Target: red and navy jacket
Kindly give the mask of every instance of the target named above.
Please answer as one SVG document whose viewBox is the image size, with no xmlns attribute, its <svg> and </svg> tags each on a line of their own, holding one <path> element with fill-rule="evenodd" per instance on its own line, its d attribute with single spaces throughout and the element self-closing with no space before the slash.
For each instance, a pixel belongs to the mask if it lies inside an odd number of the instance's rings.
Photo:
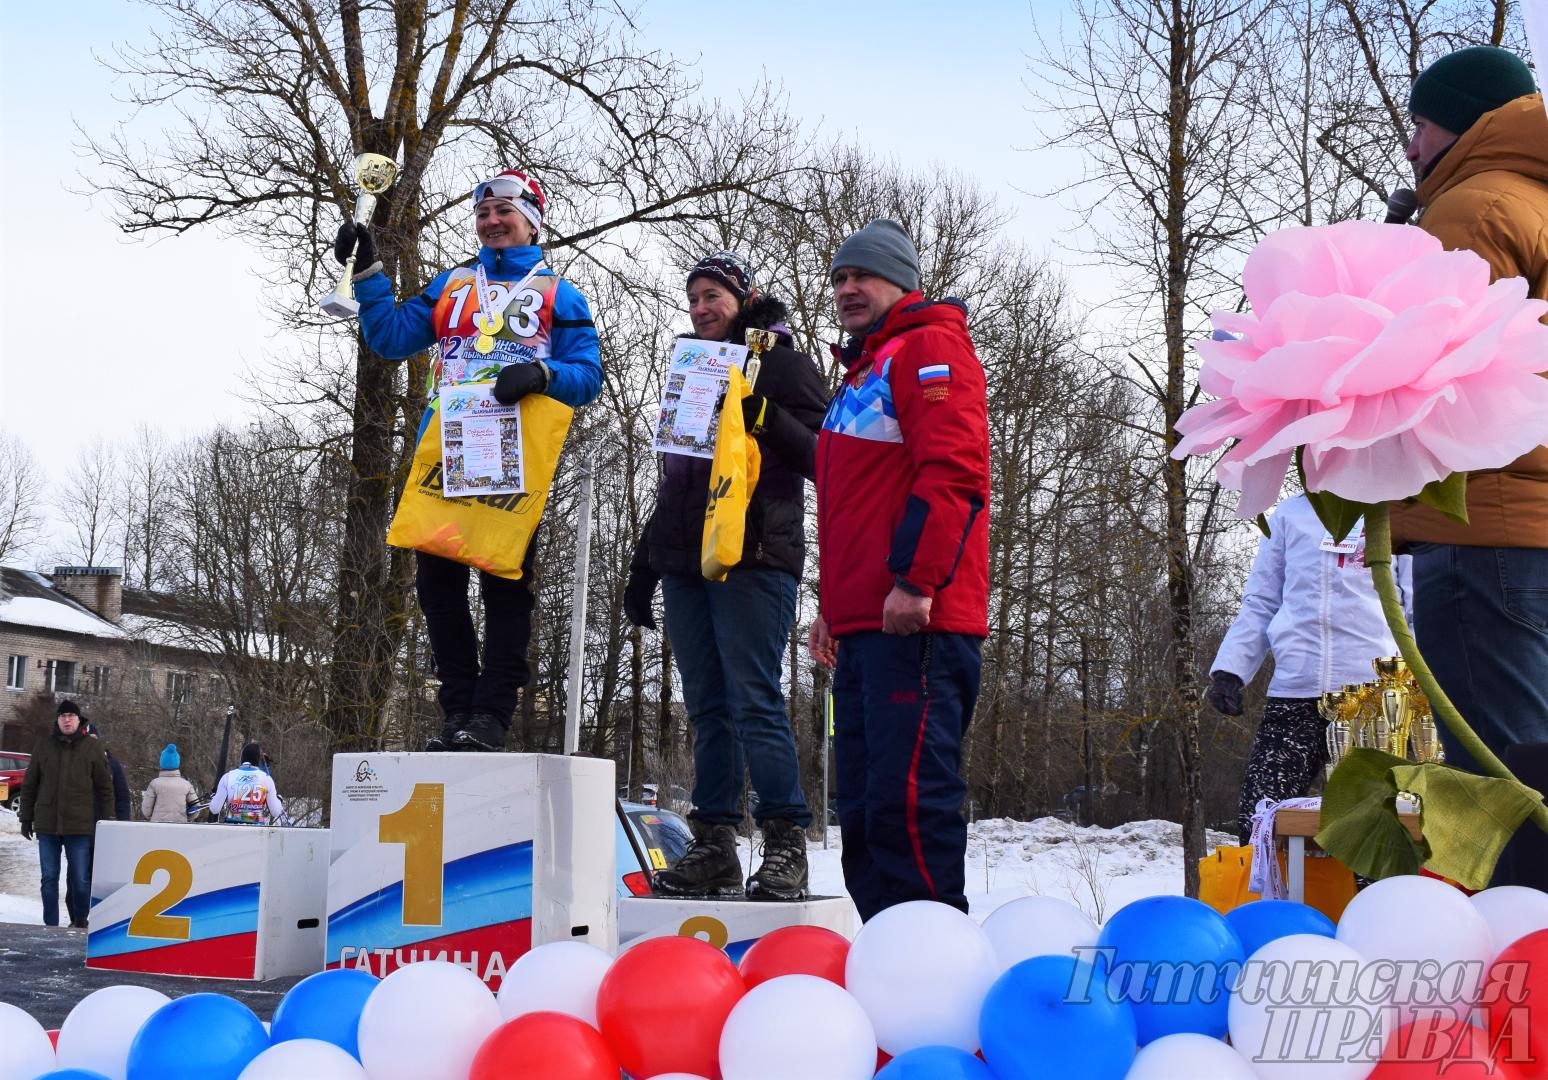
<svg viewBox="0 0 1548 1080">
<path fill-rule="evenodd" d="M 884 600 L 894 585 L 933 598 L 928 631 L 987 637 L 989 456 L 985 376 L 968 334 L 965 310 L 958 301 L 928 302 L 916 290 L 902 298 L 869 336 L 833 351 L 847 371 L 819 433 L 816 457 L 821 613 L 833 636 L 881 629 Z"/>
</svg>

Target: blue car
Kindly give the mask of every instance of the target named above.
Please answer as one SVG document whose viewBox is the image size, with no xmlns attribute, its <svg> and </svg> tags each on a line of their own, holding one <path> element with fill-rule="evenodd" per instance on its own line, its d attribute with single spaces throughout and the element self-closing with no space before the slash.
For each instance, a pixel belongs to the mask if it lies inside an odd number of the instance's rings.
<svg viewBox="0 0 1548 1080">
<path fill-rule="evenodd" d="M 688 823 L 676 813 L 658 807 L 620 800 L 617 804 L 617 863 L 619 878 L 618 893 L 620 897 L 653 895 L 653 874 L 674 864 L 685 852 L 692 838 Z"/>
</svg>

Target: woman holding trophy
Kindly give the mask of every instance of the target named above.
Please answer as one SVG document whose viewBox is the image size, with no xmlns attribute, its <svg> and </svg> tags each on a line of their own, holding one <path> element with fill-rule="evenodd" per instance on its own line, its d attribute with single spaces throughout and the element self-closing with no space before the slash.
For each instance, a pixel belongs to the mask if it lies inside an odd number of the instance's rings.
<svg viewBox="0 0 1548 1080">
<path fill-rule="evenodd" d="M 742 556 L 721 581 L 707 581 L 700 568 L 712 464 L 705 458 L 666 453 L 655 506 L 635 551 L 625 595 L 625 612 L 632 623 L 653 628 L 652 602 L 658 581 L 662 588 L 666 628 L 683 680 L 685 701 L 693 729 L 694 785 L 690 822 L 695 839 L 675 865 L 656 876 L 658 890 L 683 895 L 740 894 L 745 890 L 735 843 L 744 774 L 758 797 L 754 813 L 763 833 L 763 863 L 744 885 L 749 899 L 802 899 L 808 884 L 804 830 L 812 818 L 801 788 L 794 740 L 781 687 L 781 657 L 789 642 L 805 548 L 803 477 L 813 480 L 816 439 L 828 398 L 813 360 L 794 349 L 783 304 L 759 292 L 746 258 L 724 250 L 705 256 L 688 271 L 686 297 L 694 339 L 742 344 L 749 329 L 772 330 L 778 343 L 763 353 L 754 393 L 740 402 L 746 429 L 757 441 L 763 464 L 747 510 Z"/>
<path fill-rule="evenodd" d="M 372 237 L 364 221 L 347 222 L 339 229 L 334 252 L 339 262 L 365 268 L 353 276 L 363 338 L 374 353 L 399 360 L 435 347 L 429 386 L 431 401 L 419 428 L 422 439 L 436 414 L 441 386 L 493 378 L 493 400 L 509 407 L 530 395 L 544 395 L 572 408 L 589 403 L 598 395 L 602 379 L 597 336 L 586 299 L 575 287 L 545 266 L 538 239 L 546 206 L 539 183 L 518 171 L 507 170 L 477 185 L 472 193 L 479 250 L 474 259 L 436 275 L 421 293 L 399 303 L 377 257 Z M 534 596 L 531 580 L 534 546 L 529 530 L 518 576 L 479 571 L 484 613 L 482 661 L 469 601 L 469 563 L 416 549 L 416 586 L 439 678 L 443 728 L 427 750 L 503 750 L 519 690 L 531 678 L 526 658 Z"/>
</svg>

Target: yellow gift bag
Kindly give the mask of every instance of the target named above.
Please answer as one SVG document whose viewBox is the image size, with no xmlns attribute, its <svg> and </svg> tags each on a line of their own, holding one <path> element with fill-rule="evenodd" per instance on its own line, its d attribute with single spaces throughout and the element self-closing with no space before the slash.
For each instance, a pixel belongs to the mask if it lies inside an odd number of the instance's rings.
<svg viewBox="0 0 1548 1080">
<path fill-rule="evenodd" d="M 1239 906 L 1262 899 L 1259 894 L 1250 890 L 1252 846 L 1221 846 L 1200 861 L 1200 899 L 1224 915 Z M 1308 856 L 1304 859 L 1306 903 L 1336 922 L 1356 892 L 1353 872 L 1333 858 Z M 1279 856 L 1283 872 L 1286 855 L 1280 851 Z"/>
<path fill-rule="evenodd" d="M 746 433 L 740 402 L 751 393 L 751 387 L 739 369 L 731 367 L 717 432 L 701 546 L 701 572 L 706 579 L 723 582 L 729 570 L 739 562 L 743 551 L 746 517 L 750 500 L 758 479 L 761 461 L 757 441 Z"/>
<path fill-rule="evenodd" d="M 390 545 L 436 555 L 509 579 L 520 579 L 523 559 L 542 513 L 574 411 L 569 406 L 544 395 L 530 395 L 520 401 L 524 493 L 450 498 L 442 496 L 441 410 L 438 399 L 432 406 L 433 414 L 416 448 L 409 476 L 386 538 Z"/>
</svg>

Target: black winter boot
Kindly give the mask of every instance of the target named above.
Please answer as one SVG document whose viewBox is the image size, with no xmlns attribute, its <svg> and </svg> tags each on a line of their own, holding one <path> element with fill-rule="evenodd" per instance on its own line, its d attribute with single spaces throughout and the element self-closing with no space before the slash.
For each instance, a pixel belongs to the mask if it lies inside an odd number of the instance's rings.
<svg viewBox="0 0 1548 1080">
<path fill-rule="evenodd" d="M 451 749 L 459 751 L 486 752 L 504 751 L 508 727 L 495 715 L 476 711 L 453 737 Z"/>
<path fill-rule="evenodd" d="M 655 878 L 656 891 L 665 895 L 684 896 L 740 896 L 743 891 L 742 868 L 737 854 L 735 829 L 729 825 L 712 825 L 689 819 L 694 838 L 684 854 L 673 867 L 658 873 Z"/>
<path fill-rule="evenodd" d="M 804 829 L 789 820 L 770 820 L 763 823 L 761 851 L 763 860 L 757 871 L 747 881 L 746 894 L 749 899 L 790 901 L 806 899 L 808 889 L 808 870 Z"/>
<path fill-rule="evenodd" d="M 469 714 L 461 712 L 454 712 L 446 715 L 441 732 L 428 740 L 425 747 L 426 752 L 444 752 L 456 750 L 455 737 L 458 732 L 468 725 Z"/>
</svg>

